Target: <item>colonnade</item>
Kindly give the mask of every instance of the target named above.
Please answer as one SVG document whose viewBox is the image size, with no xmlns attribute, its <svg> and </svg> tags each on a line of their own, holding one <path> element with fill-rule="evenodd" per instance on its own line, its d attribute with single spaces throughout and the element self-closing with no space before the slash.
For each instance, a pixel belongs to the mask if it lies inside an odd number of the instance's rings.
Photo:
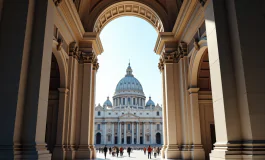
<svg viewBox="0 0 265 160">
<path fill-rule="evenodd" d="M 105 122 L 99 123 L 103 125 L 102 126 L 101 131 L 102 129 L 102 133 L 101 138 L 102 136 L 101 144 L 127 144 L 127 137 L 130 137 L 130 144 L 141 144 L 140 141 L 140 137 L 142 137 L 142 144 L 156 144 L 156 138 L 154 133 L 161 133 L 162 131 L 162 126 L 163 126 L 160 122 L 159 125 L 160 125 L 159 129 L 155 129 L 155 127 L 157 123 L 153 122 L 126 122 L 120 121 L 122 122 Z M 111 135 L 111 140 L 107 142 L 108 136 L 109 135 Z M 163 143 L 163 139 L 162 141 L 163 134 L 161 134 L 161 144 Z M 95 130 L 95 139 L 98 132 L 99 131 Z M 107 132 L 107 128 L 111 128 L 111 131 Z M 117 143 L 115 143 L 115 137 L 117 137 Z M 147 140 L 146 136 L 149 136 L 149 140 Z M 130 128 L 128 128 L 128 124 L 130 124 Z M 146 131 L 148 128 L 148 132 Z M 123 138 L 123 143 L 122 141 Z"/>
<path fill-rule="evenodd" d="M 113 105 L 116 106 L 129 106 L 127 105 L 134 106 L 139 106 L 144 107 L 145 105 L 145 98 L 139 97 L 119 97 L 115 98 L 114 96 L 113 101 L 114 102 Z M 128 99 L 130 99 L 130 103 L 129 104 Z"/>
</svg>

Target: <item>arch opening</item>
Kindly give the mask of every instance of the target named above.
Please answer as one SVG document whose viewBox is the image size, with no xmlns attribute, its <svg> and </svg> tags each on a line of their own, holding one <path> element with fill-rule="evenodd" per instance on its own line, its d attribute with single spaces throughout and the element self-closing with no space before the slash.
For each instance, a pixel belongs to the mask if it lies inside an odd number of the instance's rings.
<svg viewBox="0 0 265 160">
<path fill-rule="evenodd" d="M 105 26 L 110 22 L 115 19 L 124 16 L 134 16 L 143 19 L 149 23 L 155 28 L 157 32 L 164 32 L 164 25 L 161 19 L 155 11 L 146 5 L 142 3 L 131 1 L 122 1 L 124 2 L 119 2 L 112 5 L 108 7 L 98 16 L 96 20 L 93 28 L 93 32 L 98 32 L 100 33 Z"/>
<path fill-rule="evenodd" d="M 96 144 L 101 144 L 101 133 L 98 132 L 96 135 Z"/>
</svg>

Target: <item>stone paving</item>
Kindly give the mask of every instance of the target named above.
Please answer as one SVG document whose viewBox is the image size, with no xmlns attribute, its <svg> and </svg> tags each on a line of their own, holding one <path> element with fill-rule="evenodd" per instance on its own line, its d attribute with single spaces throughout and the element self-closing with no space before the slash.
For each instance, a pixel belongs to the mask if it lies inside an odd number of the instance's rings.
<svg viewBox="0 0 265 160">
<path fill-rule="evenodd" d="M 116 159 L 125 160 L 148 160 L 147 154 L 147 152 L 145 156 L 143 151 L 141 151 L 136 150 L 132 152 L 130 158 L 127 153 L 126 151 L 122 157 L 118 156 L 120 157 L 113 157 L 112 155 L 108 154 L 107 155 L 106 160 L 118 160 Z M 105 160 L 104 154 L 102 153 L 98 153 L 97 151 L 97 159 L 95 160 Z M 151 159 L 154 160 L 159 160 L 161 159 L 161 155 L 156 157 L 155 159 L 153 154 L 152 152 L 152 156 Z"/>
</svg>

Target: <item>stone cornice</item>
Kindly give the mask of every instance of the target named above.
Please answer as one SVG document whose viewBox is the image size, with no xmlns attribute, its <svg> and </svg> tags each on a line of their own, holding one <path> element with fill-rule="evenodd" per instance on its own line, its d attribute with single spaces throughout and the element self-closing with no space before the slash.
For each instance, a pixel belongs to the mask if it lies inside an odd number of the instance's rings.
<svg viewBox="0 0 265 160">
<path fill-rule="evenodd" d="M 85 34 L 84 32 L 83 39 L 79 42 L 83 44 L 87 43 L 87 45 L 92 45 L 89 47 L 92 47 L 95 54 L 98 55 L 99 55 L 104 51 L 103 48 L 100 38 L 98 33 L 94 32 L 86 32 Z"/>
<path fill-rule="evenodd" d="M 60 16 L 62 17 L 66 24 L 68 24 L 71 31 L 77 39 L 78 40 L 82 39 L 83 35 L 85 32 L 84 28 L 81 21 L 75 6 L 72 0 L 63 0 L 57 8 Z"/>
<path fill-rule="evenodd" d="M 171 42 L 176 43 L 178 42 L 174 39 L 173 33 L 169 32 L 162 32 L 158 34 L 158 36 L 155 46 L 154 50 L 156 54 L 160 55 L 165 47 L 165 43 L 167 42 Z"/>
</svg>

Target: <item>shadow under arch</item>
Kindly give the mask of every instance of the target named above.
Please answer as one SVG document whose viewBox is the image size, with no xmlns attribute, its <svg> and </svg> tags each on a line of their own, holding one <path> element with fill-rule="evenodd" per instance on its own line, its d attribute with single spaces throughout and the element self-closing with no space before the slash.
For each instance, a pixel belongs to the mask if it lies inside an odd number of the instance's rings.
<svg viewBox="0 0 265 160">
<path fill-rule="evenodd" d="M 198 43 L 200 47 L 201 48 L 197 51 L 194 47 L 191 54 L 190 64 L 189 67 L 188 80 L 188 84 L 189 88 L 197 88 L 198 86 L 198 73 L 200 62 L 203 56 L 206 52 L 208 52 L 207 40 L 202 40 Z"/>
<path fill-rule="evenodd" d="M 113 4 L 102 10 L 93 23 L 93 29 L 88 29 L 94 31 L 92 32 L 96 32 L 100 33 L 105 26 L 110 22 L 115 19 L 124 16 L 134 16 L 143 19 L 153 26 L 156 30 L 158 32 L 164 32 L 165 28 L 165 21 L 157 14 L 158 13 L 148 6 L 146 4 L 134 1 L 121 1 L 123 2 L 118 2 Z"/>
</svg>

